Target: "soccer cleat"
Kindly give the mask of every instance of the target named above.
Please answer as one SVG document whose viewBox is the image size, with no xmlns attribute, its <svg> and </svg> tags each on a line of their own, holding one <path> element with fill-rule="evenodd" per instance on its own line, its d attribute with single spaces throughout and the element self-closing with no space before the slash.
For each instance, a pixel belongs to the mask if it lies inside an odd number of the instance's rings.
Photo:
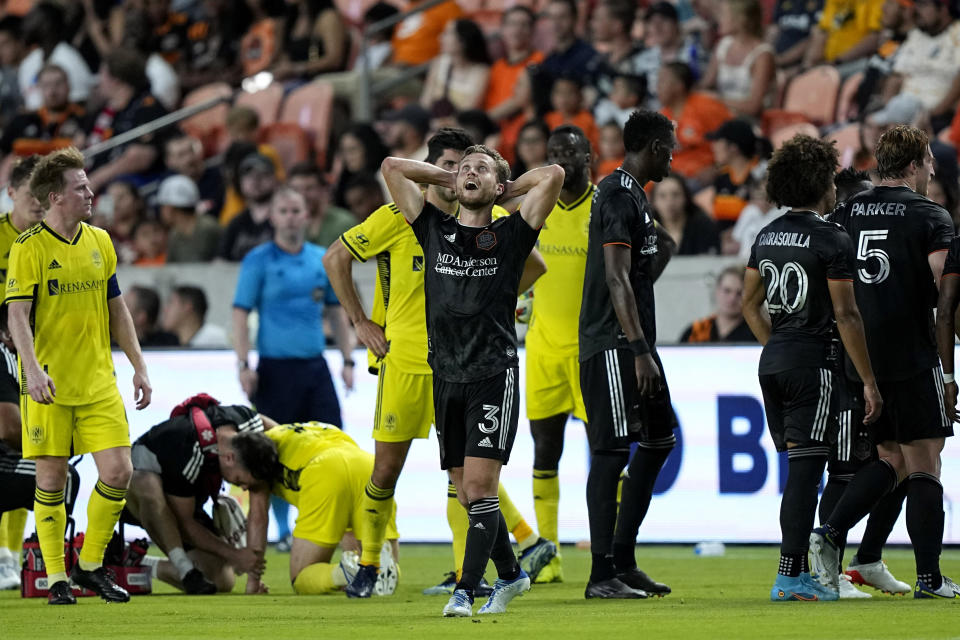
<svg viewBox="0 0 960 640">
<path fill-rule="evenodd" d="M 871 594 L 859 590 L 853 583 L 849 576 L 844 574 L 839 576 L 839 599 L 853 599 L 872 598 Z"/>
<path fill-rule="evenodd" d="M 21 580 L 19 571 L 15 561 L 11 558 L 9 562 L 4 562 L 0 563 L 0 590 L 12 590 L 19 589 L 21 585 Z"/>
<path fill-rule="evenodd" d="M 924 583 L 918 580 L 914 589 L 914 599 L 953 599 L 960 598 L 960 585 L 958 585 L 946 576 L 942 576 L 942 583 L 940 587 L 936 589 L 932 589 Z"/>
<path fill-rule="evenodd" d="M 293 537 L 291 533 L 285 537 L 277 541 L 275 548 L 277 552 L 284 553 L 290 553 L 292 546 L 292 541 Z"/>
<path fill-rule="evenodd" d="M 486 603 L 479 609 L 478 614 L 484 614 L 505 613 L 508 604 L 513 598 L 521 595 L 525 592 L 530 590 L 531 581 L 529 575 L 521 567 L 520 574 L 514 579 L 509 581 L 497 578 L 493 586 L 493 590 Z"/>
<path fill-rule="evenodd" d="M 585 592 L 585 599 L 591 599 L 595 598 L 604 599 L 645 599 L 649 595 L 644 591 L 635 589 L 630 587 L 617 578 L 612 578 L 595 583 L 588 582 Z"/>
<path fill-rule="evenodd" d="M 480 584 L 474 589 L 474 596 L 478 598 L 487 597 L 491 595 L 493 591 L 493 587 L 484 579 L 486 578 L 481 578 Z"/>
<path fill-rule="evenodd" d="M 391 545 L 388 541 L 383 546 L 381 550 L 379 571 L 373 593 L 378 596 L 383 596 L 392 595 L 395 591 L 399 582 L 400 570 L 393 557 Z"/>
<path fill-rule="evenodd" d="M 68 582 L 66 581 L 58 581 L 51 586 L 48 593 L 48 604 L 55 605 L 68 605 L 77 603 L 76 599 L 72 592 Z"/>
<path fill-rule="evenodd" d="M 473 598 L 466 590 L 460 589 L 455 589 L 448 602 L 443 609 L 443 617 L 472 617 L 472 612 Z"/>
<path fill-rule="evenodd" d="M 78 564 L 73 567 L 70 577 L 73 582 L 82 587 L 94 592 L 107 602 L 127 602 L 131 599 L 129 593 L 117 584 L 111 572 L 102 566 L 92 571 L 84 571 Z"/>
<path fill-rule="evenodd" d="M 845 573 L 853 584 L 869 586 L 889 594 L 905 594 L 910 592 L 910 586 L 906 583 L 895 578 L 882 560 L 871 563 L 861 564 L 856 563 L 854 557 L 854 561 L 849 564 Z"/>
<path fill-rule="evenodd" d="M 839 592 L 839 551 L 837 547 L 827 534 L 823 527 L 812 530 L 809 539 L 810 563 L 811 572 L 822 585 L 835 592 Z"/>
<path fill-rule="evenodd" d="M 534 544 L 523 551 L 518 558 L 520 565 L 523 570 L 529 577 L 531 581 L 535 581 L 538 576 L 545 566 L 547 566 L 557 554 L 557 546 L 551 541 L 541 537 Z"/>
<path fill-rule="evenodd" d="M 838 594 L 824 586 L 815 580 L 808 573 L 804 573 L 799 576 L 793 577 L 778 575 L 770 593 L 771 601 L 799 601 L 803 602 L 820 601 L 834 601 L 838 599 Z"/>
<path fill-rule="evenodd" d="M 369 598 L 373 594 L 373 590 L 378 578 L 378 567 L 374 565 L 360 565 L 353 579 L 345 588 L 346 595 L 350 598 Z"/>
<path fill-rule="evenodd" d="M 654 595 L 662 597 L 671 593 L 671 588 L 665 584 L 657 582 L 652 579 L 644 572 L 635 566 L 627 570 L 617 573 L 617 578 L 622 582 L 631 588 L 642 591 L 650 595 Z"/>
<path fill-rule="evenodd" d="M 536 578 L 535 583 L 539 584 L 548 583 L 563 583 L 563 572 L 561 555 L 558 550 L 557 555 L 543 568 Z"/>
<path fill-rule="evenodd" d="M 192 595 L 211 595 L 217 593 L 217 587 L 213 582 L 209 581 L 199 569 L 195 568 L 189 571 L 181 580 L 185 593 Z"/>
<path fill-rule="evenodd" d="M 457 583 L 457 578 L 455 570 L 446 574 L 442 582 L 434 586 L 426 588 L 422 592 L 423 595 L 448 595 L 453 594 Z"/>
<path fill-rule="evenodd" d="M 350 586 L 359 570 L 359 555 L 354 551 L 344 551 L 341 555 L 339 566 L 346 580 L 346 584 Z"/>
</svg>

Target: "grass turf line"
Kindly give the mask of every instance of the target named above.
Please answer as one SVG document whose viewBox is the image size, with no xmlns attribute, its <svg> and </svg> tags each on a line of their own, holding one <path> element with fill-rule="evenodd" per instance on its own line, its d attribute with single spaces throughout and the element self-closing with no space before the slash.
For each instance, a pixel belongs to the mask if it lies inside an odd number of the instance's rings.
<svg viewBox="0 0 960 640">
<path fill-rule="evenodd" d="M 155 595 L 134 597 L 130 604 L 109 605 L 95 598 L 82 598 L 76 607 L 49 607 L 41 599 L 22 600 L 16 592 L 0 592 L 0 636 L 5 640 L 52 638 L 244 638 L 273 640 L 283 638 L 388 638 L 491 637 L 492 632 L 517 637 L 589 640 L 616 635 L 688 640 L 695 638 L 805 638 L 824 636 L 843 638 L 935 639 L 957 637 L 955 602 L 913 600 L 912 595 L 893 597 L 868 589 L 874 598 L 826 603 L 770 603 L 769 594 L 779 557 L 776 547 L 731 547 L 723 557 L 697 558 L 690 546 L 646 547 L 639 549 L 640 566 L 657 579 L 672 585 L 673 595 L 644 601 L 584 601 L 583 591 L 589 570 L 589 553 L 569 547 L 562 548 L 566 583 L 534 586 L 531 592 L 511 603 L 508 614 L 461 619 L 443 619 L 440 615 L 446 596 L 421 596 L 421 589 L 437 583 L 450 568 L 450 547 L 438 545 L 401 545 L 401 583 L 395 596 L 362 601 L 348 600 L 344 595 L 294 596 L 289 584 L 287 556 L 269 551 L 266 580 L 272 592 L 264 596 L 183 596 L 161 583 L 155 583 Z M 910 584 L 915 580 L 912 551 L 892 548 L 884 556 L 895 576 Z M 946 550 L 941 561 L 946 575 L 960 575 L 960 550 Z M 241 593 L 246 579 L 240 578 L 235 592 Z M 487 578 L 495 577 L 492 564 Z"/>
</svg>

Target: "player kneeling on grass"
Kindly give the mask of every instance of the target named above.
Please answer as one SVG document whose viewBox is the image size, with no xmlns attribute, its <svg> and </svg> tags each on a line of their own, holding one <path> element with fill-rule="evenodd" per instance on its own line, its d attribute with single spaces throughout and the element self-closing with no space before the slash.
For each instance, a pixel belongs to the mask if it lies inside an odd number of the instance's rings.
<svg viewBox="0 0 960 640">
<path fill-rule="evenodd" d="M 361 544 L 370 544 L 362 511 L 364 491 L 373 469 L 374 455 L 362 450 L 346 433 L 331 425 L 313 422 L 275 426 L 264 432 L 233 433 L 218 442 L 220 467 L 225 480 L 251 491 L 250 522 L 266 521 L 269 493 L 281 497 L 298 508 L 290 557 L 290 577 L 294 590 L 301 594 L 319 594 L 342 590 L 356 575 L 358 564 L 355 554 L 345 554 L 338 565 L 331 564 L 332 554 L 348 528 L 352 528 Z M 398 551 L 394 504 L 391 509 L 386 532 L 387 544 L 382 545 L 380 567 L 374 591 L 375 595 L 390 595 L 396 589 L 399 573 L 395 561 Z M 248 545 L 261 549 L 266 543 L 266 528 L 251 526 L 248 531 Z M 256 581 L 248 581 L 247 592 L 255 592 L 261 588 Z"/>
</svg>

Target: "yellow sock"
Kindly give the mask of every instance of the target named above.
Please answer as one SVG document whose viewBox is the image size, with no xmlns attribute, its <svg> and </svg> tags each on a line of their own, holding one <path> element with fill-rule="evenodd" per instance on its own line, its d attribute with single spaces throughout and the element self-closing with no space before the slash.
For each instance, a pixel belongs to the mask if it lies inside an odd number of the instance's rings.
<svg viewBox="0 0 960 640">
<path fill-rule="evenodd" d="M 521 549 L 524 549 L 537 541 L 538 536 L 525 520 L 519 510 L 512 501 L 501 482 L 498 487 L 498 496 L 500 503 L 500 509 L 509 530 L 510 530 Z"/>
<path fill-rule="evenodd" d="M 453 536 L 452 547 L 454 566 L 458 581 L 461 576 L 466 544 L 466 539 L 469 526 L 468 513 L 458 500 L 456 489 L 453 483 L 448 483 L 448 493 L 446 514 L 448 523 Z"/>
<path fill-rule="evenodd" d="M 102 565 L 105 549 L 111 538 L 125 504 L 126 488 L 118 488 L 112 487 L 98 480 L 88 502 L 87 515 L 88 522 L 83 545 L 79 555 L 79 564 L 81 569 L 88 571 L 94 570 Z"/>
<path fill-rule="evenodd" d="M 9 524 L 10 514 L 14 512 L 5 512 L 0 515 L 0 549 L 9 548 L 7 544 L 7 531 Z"/>
<path fill-rule="evenodd" d="M 17 510 L 6 512 L 0 522 L 0 530 L 5 530 L 5 535 L 6 543 L 0 546 L 4 546 L 10 550 L 15 556 L 19 556 L 22 548 L 24 537 L 24 532 L 28 515 L 28 509 L 17 509 Z"/>
<path fill-rule="evenodd" d="M 327 563 L 313 563 L 300 571 L 293 583 L 294 591 L 298 594 L 313 595 L 329 593 L 337 590 L 347 584 L 346 579 L 338 565 Z"/>
<path fill-rule="evenodd" d="M 64 490 L 54 491 L 45 491 L 37 487 L 35 493 L 34 513 L 40 550 L 44 560 L 49 585 L 67 580 L 64 557 L 64 540 L 66 524 L 66 511 L 64 503 Z"/>
<path fill-rule="evenodd" d="M 543 470 L 533 469 L 533 488 L 534 508 L 539 532 L 541 536 L 556 543 L 558 542 L 558 513 L 560 486 L 557 470 Z"/>
<path fill-rule="evenodd" d="M 380 554 L 384 541 L 385 531 L 393 506 L 394 489 L 382 489 L 376 486 L 371 479 L 366 486 L 362 501 L 363 522 L 361 524 L 361 535 L 362 551 L 360 564 L 379 566 Z"/>
</svg>

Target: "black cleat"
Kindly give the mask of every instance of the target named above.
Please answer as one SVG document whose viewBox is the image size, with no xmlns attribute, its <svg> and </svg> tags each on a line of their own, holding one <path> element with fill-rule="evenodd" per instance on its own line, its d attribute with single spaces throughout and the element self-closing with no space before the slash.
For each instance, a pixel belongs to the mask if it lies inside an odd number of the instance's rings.
<svg viewBox="0 0 960 640">
<path fill-rule="evenodd" d="M 599 598 L 604 599 L 644 599 L 649 596 L 646 592 L 632 588 L 616 578 L 612 578 L 595 583 L 588 582 L 585 592 L 585 599 Z"/>
<path fill-rule="evenodd" d="M 474 589 L 474 598 L 486 598 L 490 596 L 493 592 L 493 587 L 486 581 L 485 578 L 481 578 L 480 584 Z"/>
<path fill-rule="evenodd" d="M 377 581 L 378 573 L 378 568 L 373 565 L 361 565 L 350 584 L 346 586 L 345 591 L 348 598 L 370 598 L 372 594 Z"/>
<path fill-rule="evenodd" d="M 77 600 L 73 594 L 67 581 L 58 581 L 49 587 L 48 600 L 48 604 L 55 605 L 65 605 L 76 604 Z"/>
<path fill-rule="evenodd" d="M 217 587 L 213 582 L 209 581 L 199 569 L 195 568 L 189 571 L 181 580 L 185 593 L 192 595 L 211 595 L 217 593 Z"/>
<path fill-rule="evenodd" d="M 665 584 L 657 582 L 652 579 L 643 571 L 635 567 L 628 569 L 628 570 L 617 573 L 617 578 L 631 588 L 641 590 L 651 595 L 655 595 L 661 597 L 671 593 L 671 588 Z"/>
<path fill-rule="evenodd" d="M 108 602 L 127 602 L 131 599 L 129 593 L 117 584 L 112 573 L 102 566 L 92 571 L 84 571 L 77 563 L 71 571 L 71 579 L 78 585 L 95 593 Z"/>
</svg>

